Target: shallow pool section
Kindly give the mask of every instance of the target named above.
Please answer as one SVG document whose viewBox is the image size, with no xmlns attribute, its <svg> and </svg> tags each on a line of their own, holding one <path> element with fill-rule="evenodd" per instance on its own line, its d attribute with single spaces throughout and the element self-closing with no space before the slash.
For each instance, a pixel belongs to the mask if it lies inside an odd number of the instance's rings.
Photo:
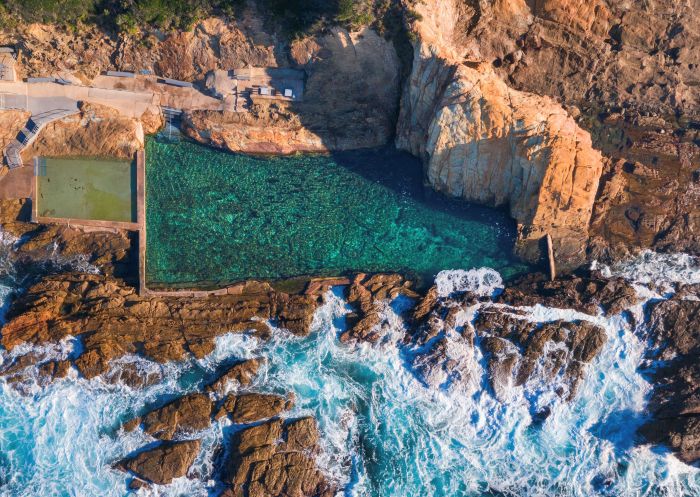
<svg viewBox="0 0 700 497">
<path fill-rule="evenodd" d="M 89 158 L 40 158 L 35 162 L 37 216 L 42 217 L 70 219 L 127 222 L 136 222 L 136 162 L 125 160 Z"/>
<path fill-rule="evenodd" d="M 488 266 L 498 270 L 507 278 L 528 269 L 510 256 L 516 228 L 503 212 L 448 200 L 423 188 L 421 164 L 410 155 L 393 151 L 380 151 L 264 158 L 223 152 L 189 142 L 165 143 L 150 138 L 146 152 L 147 282 L 152 287 L 190 287 L 211 288 L 247 278 L 279 279 L 307 275 L 337 275 L 351 271 L 390 271 L 401 272 L 430 281 L 439 270 Z"/>
</svg>

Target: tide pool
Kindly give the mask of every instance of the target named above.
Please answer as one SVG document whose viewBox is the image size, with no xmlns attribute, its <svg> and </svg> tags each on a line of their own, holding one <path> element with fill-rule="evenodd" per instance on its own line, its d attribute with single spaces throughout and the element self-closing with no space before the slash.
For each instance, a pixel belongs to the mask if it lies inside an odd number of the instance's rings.
<svg viewBox="0 0 700 497">
<path fill-rule="evenodd" d="M 485 266 L 497 269 L 506 279 L 529 269 L 511 256 L 515 235 L 515 225 L 504 212 L 446 199 L 424 188 L 421 163 L 410 155 L 389 150 L 285 157 L 257 157 L 223 152 L 189 142 L 167 143 L 149 138 L 146 149 L 147 165 L 147 280 L 150 286 L 179 287 L 214 287 L 249 278 L 279 279 L 308 275 L 337 275 L 352 271 L 378 272 L 383 271 L 402 272 L 430 283 L 439 270 Z"/>
</svg>

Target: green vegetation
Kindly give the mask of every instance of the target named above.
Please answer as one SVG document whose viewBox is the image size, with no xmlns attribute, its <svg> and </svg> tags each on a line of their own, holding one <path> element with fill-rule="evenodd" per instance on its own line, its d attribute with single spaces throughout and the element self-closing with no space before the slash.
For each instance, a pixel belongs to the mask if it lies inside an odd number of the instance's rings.
<svg viewBox="0 0 700 497">
<path fill-rule="evenodd" d="M 297 37 L 317 32 L 334 25 L 357 29 L 363 26 L 371 26 L 388 37 L 392 37 L 402 30 L 405 11 L 399 0 L 258 0 L 254 2 L 250 0 L 0 0 L 0 29 L 10 29 L 21 23 L 40 22 L 76 27 L 82 24 L 97 24 L 110 31 L 137 35 L 147 29 L 174 30 L 191 30 L 198 20 L 213 15 L 235 17 L 245 5 L 255 3 L 274 28 L 292 37 Z"/>
<path fill-rule="evenodd" d="M 163 30 L 189 30 L 200 19 L 210 15 L 224 15 L 233 16 L 246 0 L 4 0 L 0 6 L 0 28 L 12 27 L 19 22 L 36 22 L 62 24 L 70 26 L 76 26 L 82 23 L 90 23 L 99 24 L 106 28 L 136 34 L 140 29 L 155 28 Z"/>
</svg>

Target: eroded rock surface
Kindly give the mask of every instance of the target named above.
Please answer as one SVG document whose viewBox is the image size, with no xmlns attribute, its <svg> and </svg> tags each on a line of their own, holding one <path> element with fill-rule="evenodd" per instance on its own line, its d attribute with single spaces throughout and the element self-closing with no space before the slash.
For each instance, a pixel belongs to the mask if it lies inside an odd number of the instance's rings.
<svg viewBox="0 0 700 497">
<path fill-rule="evenodd" d="M 147 482 L 161 485 L 170 483 L 173 479 L 185 476 L 200 451 L 200 440 L 188 440 L 190 441 L 164 442 L 155 447 L 136 454 L 117 463 L 118 468 L 135 474 L 138 478 Z"/>
<path fill-rule="evenodd" d="M 154 437 L 164 440 L 172 440 L 175 436 L 202 430 L 210 426 L 213 403 L 206 394 L 194 393 L 177 399 L 156 410 L 150 412 L 141 419 L 144 431 Z"/>
<path fill-rule="evenodd" d="M 651 442 L 664 444 L 671 448 L 681 460 L 692 464 L 700 459 L 700 289 L 697 285 L 682 289 L 672 298 L 654 305 L 650 318 L 649 335 L 654 347 L 648 354 L 649 359 L 664 361 L 652 371 L 654 388 L 649 406 L 654 418 L 641 428 L 641 433 Z"/>
<path fill-rule="evenodd" d="M 699 193 L 692 176 L 700 167 L 697 125 L 700 96 L 695 75 L 700 59 L 697 5 L 664 0 L 630 3 L 601 0 L 591 3 L 574 0 L 547 0 L 540 2 L 469 2 L 452 0 L 419 2 L 413 6 L 421 16 L 412 26 L 416 34 L 412 72 L 405 86 L 397 130 L 397 144 L 424 159 L 431 183 L 443 192 L 494 205 L 508 205 L 520 226 L 518 253 L 533 261 L 541 251 L 537 241 L 548 231 L 554 238 L 556 258 L 561 267 L 574 267 L 587 257 L 616 258 L 643 247 L 698 253 Z"/>
<path fill-rule="evenodd" d="M 388 323 L 384 322 L 383 313 L 388 300 L 392 300 L 399 295 L 410 297 L 417 297 L 416 293 L 411 289 L 412 283 L 402 276 L 397 274 L 384 274 L 368 275 L 360 273 L 353 280 L 348 289 L 347 299 L 349 304 L 356 308 L 356 311 L 347 316 L 348 328 L 340 337 L 341 342 L 358 341 L 377 342 L 386 331 Z"/>
<path fill-rule="evenodd" d="M 315 420 L 307 417 L 289 421 L 273 420 L 235 433 L 231 442 L 232 450 L 229 456 L 227 475 L 224 480 L 231 486 L 222 494 L 228 497 L 275 497 L 279 496 L 300 497 L 330 497 L 335 495 L 335 488 L 319 470 L 316 465 L 314 455 L 318 450 L 318 431 Z"/>
<path fill-rule="evenodd" d="M 517 306 L 532 306 L 539 304 L 549 307 L 574 309 L 591 315 L 595 315 L 602 311 L 610 315 L 614 315 L 637 304 L 642 301 L 631 284 L 622 278 L 606 278 L 594 271 L 580 270 L 574 274 L 568 275 L 552 281 L 540 274 L 532 274 L 521 278 L 512 284 L 506 286 L 503 293 L 498 297 L 497 301 Z"/>
<path fill-rule="evenodd" d="M 206 387 L 206 391 L 220 396 L 228 392 L 230 388 L 246 387 L 250 385 L 258 372 L 259 368 L 266 362 L 265 358 L 254 358 L 238 362 L 229 368 L 211 384 Z"/>
<path fill-rule="evenodd" d="M 28 289 L 11 307 L 3 330 L 2 343 L 8 351 L 23 343 L 38 344 L 58 341 L 70 335 L 81 338 L 84 349 L 74 363 L 82 375 L 91 378 L 109 371 L 110 361 L 128 354 L 138 354 L 158 362 L 182 360 L 188 357 L 202 358 L 214 349 L 214 338 L 227 332 L 252 330 L 263 337 L 269 335 L 270 329 L 263 320 L 277 318 L 281 325 L 298 334 L 308 333 L 317 300 L 311 296 L 291 295 L 276 292 L 267 284 L 248 285 L 245 293 L 209 297 L 200 299 L 149 297 L 140 297 L 133 288 L 126 285 L 120 280 L 96 274 L 73 273 L 46 277 Z"/>
<path fill-rule="evenodd" d="M 245 424 L 275 417 L 293 407 L 293 401 L 291 396 L 286 398 L 280 395 L 273 394 L 253 393 L 246 393 L 237 395 L 229 394 L 224 400 L 217 416 L 221 416 L 227 414 L 234 423 Z"/>
<path fill-rule="evenodd" d="M 439 297 L 436 289 L 432 288 L 410 313 L 411 326 L 404 339 L 405 344 L 416 352 L 411 361 L 420 379 L 432 387 L 461 390 L 468 394 L 480 389 L 481 367 L 476 361 L 475 347 L 479 347 L 486 360 L 490 384 L 499 399 L 507 403 L 518 388 L 528 391 L 551 388 L 558 397 L 566 402 L 575 396 L 579 383 L 584 379 L 586 365 L 592 361 L 602 349 L 607 339 L 606 331 L 586 320 L 576 321 L 556 320 L 537 323 L 526 309 L 517 305 L 530 305 L 524 301 L 511 305 L 494 304 L 492 299 L 466 292 L 448 297 Z M 532 404 L 534 416 L 547 416 L 547 407 Z M 537 287 L 533 291 L 532 298 L 537 299 Z M 511 291 L 507 286 L 504 295 Z"/>
<path fill-rule="evenodd" d="M 156 132 L 162 122 L 160 117 L 139 119 L 123 116 L 117 109 L 93 103 L 80 103 L 80 113 L 47 124 L 41 131 L 34 142 L 22 152 L 25 163 L 30 164 L 32 158 L 38 156 L 62 156 L 75 155 L 113 157 L 128 159 L 134 159 L 136 151 L 143 149 L 145 134 Z"/>
</svg>

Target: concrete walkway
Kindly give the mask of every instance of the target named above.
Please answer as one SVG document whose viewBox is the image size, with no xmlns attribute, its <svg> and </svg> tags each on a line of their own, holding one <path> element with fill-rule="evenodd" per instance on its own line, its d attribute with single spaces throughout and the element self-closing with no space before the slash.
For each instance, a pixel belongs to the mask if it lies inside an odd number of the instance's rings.
<svg viewBox="0 0 700 497">
<path fill-rule="evenodd" d="M 98 76 L 91 86 L 67 85 L 50 82 L 35 83 L 0 81 L 0 109 L 17 109 L 30 111 L 32 116 L 25 127 L 3 152 L 6 162 L 11 169 L 22 166 L 21 151 L 32 142 L 43 127 L 48 123 L 78 112 L 78 102 L 89 102 L 103 105 L 116 109 L 121 115 L 139 119 L 147 110 L 157 114 L 159 106 L 182 110 L 223 110 L 224 105 L 223 101 L 206 95 L 193 88 L 183 88 L 159 83 L 157 78 L 150 76 L 142 76 L 133 78 L 106 76 Z"/>
</svg>

